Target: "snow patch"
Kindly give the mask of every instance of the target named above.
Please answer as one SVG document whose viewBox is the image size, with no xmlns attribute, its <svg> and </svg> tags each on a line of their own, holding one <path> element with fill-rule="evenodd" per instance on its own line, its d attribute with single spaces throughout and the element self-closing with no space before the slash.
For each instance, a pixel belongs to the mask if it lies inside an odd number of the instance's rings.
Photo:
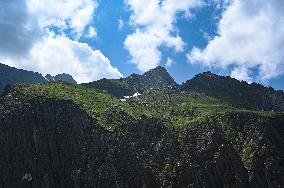
<svg viewBox="0 0 284 188">
<path fill-rule="evenodd" d="M 142 95 L 138 92 L 137 92 L 131 97 L 137 97 Z"/>
<path fill-rule="evenodd" d="M 134 96 L 124 96 L 124 99 L 128 99 L 140 96 L 142 95 L 138 92 L 137 92 L 132 95 Z"/>
</svg>

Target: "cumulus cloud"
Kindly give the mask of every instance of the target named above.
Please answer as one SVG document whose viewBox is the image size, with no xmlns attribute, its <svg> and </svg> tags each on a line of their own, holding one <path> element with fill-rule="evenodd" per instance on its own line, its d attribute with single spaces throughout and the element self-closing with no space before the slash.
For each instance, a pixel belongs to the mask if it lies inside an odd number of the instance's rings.
<svg viewBox="0 0 284 188">
<path fill-rule="evenodd" d="M 249 77 L 250 73 L 250 70 L 244 66 L 240 67 L 236 67 L 232 70 L 231 75 L 231 77 L 235 78 L 239 80 L 248 81 L 246 82 L 251 83 L 253 79 L 250 75 Z"/>
<path fill-rule="evenodd" d="M 223 9 L 223 10 L 227 8 L 234 0 L 209 0 L 207 4 L 211 5 L 209 4 L 213 5 L 218 9 Z"/>
<path fill-rule="evenodd" d="M 86 34 L 86 37 L 95 37 L 97 33 L 94 27 L 89 26 L 96 4 L 90 0 L 53 0 L 49 1 L 41 0 L 32 0 L 22 1 L 18 0 L 12 1 L 5 0 L 0 2 L 0 41 L 0 61 L 4 63 L 16 67 L 36 71 L 45 74 L 49 73 L 54 75 L 62 73 L 67 73 L 72 75 L 79 83 L 92 81 L 102 78 L 118 78 L 123 76 L 99 50 L 93 50 L 88 44 L 77 41 L 68 37 L 64 31 L 66 28 L 77 35 Z M 63 32 L 52 31 L 55 27 Z M 88 30 L 83 32 L 87 26 Z"/>
<path fill-rule="evenodd" d="M 25 56 L 33 45 L 34 42 L 38 40 L 41 36 L 41 30 L 38 26 L 36 20 L 34 20 L 32 15 L 27 11 L 26 3 L 22 0 L 13 0 L 15 1 L 7 0 L 2 0 L 0 3 L 0 50 L 2 58 L 6 56 L 16 56 L 18 57 Z"/>
<path fill-rule="evenodd" d="M 176 63 L 170 58 L 168 58 L 165 66 L 167 67 L 165 68 L 168 68 L 174 65 Z"/>
<path fill-rule="evenodd" d="M 62 30 L 63 31 L 66 29 L 71 29 L 74 34 L 75 34 L 76 38 L 80 38 L 86 27 L 86 26 L 90 24 L 93 18 L 94 11 L 97 7 L 96 1 L 88 0 L 27 0 L 27 4 L 30 12 L 37 16 L 39 22 L 42 27 L 48 27 L 52 26 Z"/>
<path fill-rule="evenodd" d="M 88 32 L 86 36 L 88 38 L 96 38 L 97 37 L 97 33 L 96 28 L 95 28 L 91 26 L 90 26 L 88 30 Z"/>
<path fill-rule="evenodd" d="M 175 24 L 176 17 L 178 13 L 182 13 L 189 16 L 190 9 L 203 5 L 201 0 L 166 0 L 162 1 L 158 0 L 139 1 L 135 0 L 125 0 L 125 3 L 129 6 L 132 11 L 132 14 L 130 18 L 130 25 L 136 28 L 135 32 L 127 36 L 125 43 L 125 47 L 129 52 L 132 58 L 131 62 L 137 65 L 138 69 L 142 71 L 146 71 L 159 65 L 161 58 L 161 51 L 158 49 L 162 46 L 165 46 L 169 48 L 173 48 L 177 52 L 182 52 L 185 44 L 181 38 L 176 31 Z"/>
<path fill-rule="evenodd" d="M 267 1 L 265 0 L 234 0 L 222 14 L 222 18 L 218 24 L 218 35 L 213 38 L 204 49 L 201 49 L 194 47 L 191 52 L 187 54 L 188 59 L 190 63 L 201 63 L 207 66 L 218 67 L 220 68 L 235 67 L 230 75 L 239 79 L 249 81 L 253 78 L 249 74 L 251 70 L 255 70 L 259 73 L 257 78 L 265 81 L 278 76 L 284 73 L 284 10 L 284 1 L 274 0 Z"/>
<path fill-rule="evenodd" d="M 32 48 L 29 58 L 22 59 L 20 63 L 23 66 L 20 68 L 25 68 L 31 70 L 40 72 L 44 74 L 50 74 L 54 75 L 62 73 L 62 71 L 73 76 L 76 81 L 80 83 L 84 82 L 88 82 L 102 78 L 119 78 L 123 76 L 116 68 L 112 67 L 109 60 L 98 50 L 93 50 L 85 43 L 81 43 L 77 41 L 74 41 L 64 36 L 56 36 L 50 32 L 50 35 L 39 42 Z M 11 62 L 8 59 L 7 62 Z"/>
</svg>

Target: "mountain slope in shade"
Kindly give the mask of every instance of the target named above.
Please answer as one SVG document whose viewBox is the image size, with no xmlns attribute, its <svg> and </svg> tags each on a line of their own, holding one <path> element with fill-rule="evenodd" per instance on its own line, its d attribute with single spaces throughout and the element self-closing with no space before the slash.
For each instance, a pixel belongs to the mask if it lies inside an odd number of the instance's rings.
<svg viewBox="0 0 284 188">
<path fill-rule="evenodd" d="M 0 99 L 0 154 L 0 186 L 5 187 L 44 187 L 48 188 L 59 187 L 82 188 L 97 187 L 201 187 L 209 188 L 230 187 L 256 188 L 261 187 L 283 187 L 284 183 L 284 131 L 283 127 L 284 119 L 283 113 L 246 111 L 228 106 L 221 101 L 202 94 L 186 92 L 181 92 L 177 90 L 148 90 L 141 96 L 121 102 L 116 98 L 103 92 L 82 86 L 55 82 L 46 84 L 26 84 L 14 85 L 7 88 L 7 92 Z"/>
<path fill-rule="evenodd" d="M 284 112 L 271 112 L 273 109 L 281 111 L 281 100 L 277 108 L 269 103 L 258 103 L 258 97 L 270 97 L 282 92 L 256 84 L 249 84 L 227 77 L 218 76 L 209 72 L 200 74 L 181 86 L 176 83 L 164 68 L 158 67 L 141 75 L 134 74 L 126 78 L 116 79 L 104 79 L 87 84 L 80 85 L 54 81 L 54 77 L 48 75 L 44 83 L 24 83 L 8 85 L 0 98 L 0 187 L 18 188 L 19 187 L 42 188 L 65 187 L 75 188 L 104 187 L 194 187 L 215 188 L 224 187 L 265 188 L 284 187 Z M 119 98 L 128 95 L 133 95 L 134 91 L 142 94 L 122 100 Z M 261 104 L 267 111 L 262 111 Z"/>
<path fill-rule="evenodd" d="M 15 69 L 17 68 L 6 66 L 8 65 L 0 64 L 0 93 L 2 92 L 7 84 L 24 83 L 46 83 L 47 81 L 42 75 L 36 72 L 28 71 L 20 69 Z"/>
<path fill-rule="evenodd" d="M 50 75 L 45 76 L 47 77 L 43 77 L 42 74 L 35 72 L 19 69 L 5 65 L 0 63 L 0 93 L 3 92 L 4 88 L 9 84 L 24 83 L 46 83 L 52 81 L 62 81 L 74 84 L 76 84 L 76 82 L 71 75 L 65 74 L 59 74 L 53 77 Z"/>
<path fill-rule="evenodd" d="M 159 67 L 153 69 L 143 74 L 144 75 L 133 74 L 128 77 L 124 78 L 116 79 L 104 79 L 81 85 L 86 86 L 92 88 L 103 90 L 105 90 L 109 93 L 117 97 L 122 98 L 125 96 L 131 96 L 135 93 L 138 92 L 142 93 L 147 90 L 156 89 L 177 89 L 178 85 L 170 75 L 164 67 L 159 66 Z"/>
<path fill-rule="evenodd" d="M 181 89 L 185 91 L 195 91 L 200 93 L 204 93 L 205 95 L 214 97 L 224 101 L 236 107 L 252 110 L 265 111 L 284 111 L 284 91 L 277 91 L 270 87 L 265 87 L 260 84 L 255 83 L 249 84 L 244 81 L 239 81 L 235 79 L 228 76 L 219 76 L 214 74 L 210 72 L 205 72 L 195 76 L 195 77 L 185 83 L 181 85 Z"/>
</svg>

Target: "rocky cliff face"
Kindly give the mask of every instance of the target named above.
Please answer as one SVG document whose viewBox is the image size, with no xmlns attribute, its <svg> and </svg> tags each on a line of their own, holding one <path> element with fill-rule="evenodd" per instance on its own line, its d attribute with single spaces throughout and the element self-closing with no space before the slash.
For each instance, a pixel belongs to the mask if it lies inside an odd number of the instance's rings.
<svg viewBox="0 0 284 188">
<path fill-rule="evenodd" d="M 59 84 L 55 83 L 46 85 L 13 87 L 6 90 L 5 94 L 0 100 L 0 166 L 0 187 L 32 187 L 36 188 L 71 187 L 208 187 L 284 187 L 284 147 L 284 132 L 283 128 L 284 117 L 282 113 L 270 115 L 249 112 L 235 111 L 210 115 L 200 121 L 190 121 L 178 127 L 171 121 L 159 117 L 148 111 L 151 115 L 145 114 L 135 107 L 134 103 L 121 103 L 116 99 L 100 93 L 93 93 L 87 98 L 82 99 L 86 94 L 94 91 L 78 86 Z M 97 102 L 93 105 L 92 100 L 104 99 L 110 103 L 106 104 Z M 140 116 L 134 115 L 139 111 Z M 162 104 L 161 100 L 156 104 Z"/>
</svg>

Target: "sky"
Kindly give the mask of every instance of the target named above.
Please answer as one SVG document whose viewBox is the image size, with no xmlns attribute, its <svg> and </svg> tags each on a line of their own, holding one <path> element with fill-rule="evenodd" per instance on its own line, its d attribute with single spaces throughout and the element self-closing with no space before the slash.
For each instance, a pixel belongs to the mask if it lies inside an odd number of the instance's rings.
<svg viewBox="0 0 284 188">
<path fill-rule="evenodd" d="M 200 72 L 209 71 L 222 75 L 228 75 L 240 80 L 251 82 L 256 82 L 279 89 L 284 90 L 284 1 L 275 0 L 139 0 L 0 0 L 0 62 L 18 68 L 54 75 L 62 73 L 67 73 L 71 75 L 80 83 L 88 82 L 104 78 L 115 78 L 126 77 L 133 73 L 141 74 L 146 71 L 160 65 L 165 67 L 178 83 L 184 82 Z"/>
</svg>

